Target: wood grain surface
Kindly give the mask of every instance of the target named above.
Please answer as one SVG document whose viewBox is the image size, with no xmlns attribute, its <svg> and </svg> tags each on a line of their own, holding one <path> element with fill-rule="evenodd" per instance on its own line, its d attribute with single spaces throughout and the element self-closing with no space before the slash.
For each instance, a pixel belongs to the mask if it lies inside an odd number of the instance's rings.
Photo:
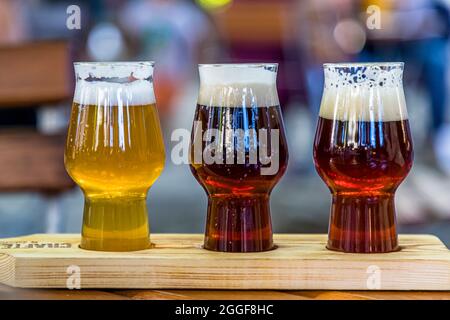
<svg viewBox="0 0 450 320">
<path fill-rule="evenodd" d="M 14 288 L 0 284 L 0 300 L 86 300 L 450 300 L 450 292 L 418 291 L 287 291 L 265 290 L 78 290 L 56 289 L 28 289 Z"/>
<path fill-rule="evenodd" d="M 152 234 L 154 248 L 138 252 L 116 253 L 86 251 L 79 248 L 79 235 L 48 235 L 44 234 L 0 240 L 0 282 L 15 287 L 42 288 L 66 288 L 74 279 L 71 267 L 75 266 L 81 288 L 86 289 L 186 289 L 307 290 L 450 290 L 450 252 L 437 237 L 426 235 L 408 235 L 400 236 L 401 251 L 387 254 L 346 254 L 325 250 L 326 235 L 275 235 L 276 250 L 259 253 L 221 253 L 201 249 L 202 235 L 182 234 Z"/>
</svg>

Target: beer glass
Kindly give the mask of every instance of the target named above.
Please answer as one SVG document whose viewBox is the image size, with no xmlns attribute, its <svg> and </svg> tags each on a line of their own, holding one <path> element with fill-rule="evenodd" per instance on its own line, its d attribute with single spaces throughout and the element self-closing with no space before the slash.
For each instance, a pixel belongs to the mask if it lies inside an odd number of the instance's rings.
<svg viewBox="0 0 450 320">
<path fill-rule="evenodd" d="M 327 249 L 356 253 L 379 253 L 395 251 L 398 247 L 394 198 L 396 190 L 411 169 L 413 160 L 413 149 L 402 82 L 403 63 L 363 63 L 359 64 L 324 64 L 325 82 L 314 146 L 314 158 L 316 169 L 332 193 L 332 202 Z"/>
<path fill-rule="evenodd" d="M 277 64 L 223 64 L 221 65 L 199 65 L 200 87 L 191 138 L 190 155 L 190 166 L 194 176 L 205 190 L 208 196 L 208 206 L 204 245 L 205 249 L 228 252 L 253 252 L 273 249 L 272 230 L 269 200 L 270 193 L 285 172 L 288 160 L 288 150 L 276 87 Z"/>
<path fill-rule="evenodd" d="M 152 81 L 153 69 L 153 62 L 116 62 L 112 63 L 75 63 L 76 85 L 65 153 L 65 166 L 68 173 L 83 191 L 85 198 L 81 245 L 82 249 L 106 251 L 131 251 L 149 248 L 150 244 L 146 201 L 147 191 L 159 176 L 164 166 L 165 154 L 161 130 L 156 107 Z"/>
</svg>

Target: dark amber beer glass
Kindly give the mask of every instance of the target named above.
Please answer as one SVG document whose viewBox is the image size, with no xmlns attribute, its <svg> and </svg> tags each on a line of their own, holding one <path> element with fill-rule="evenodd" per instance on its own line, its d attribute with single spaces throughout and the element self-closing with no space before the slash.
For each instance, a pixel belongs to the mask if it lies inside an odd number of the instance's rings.
<svg viewBox="0 0 450 320">
<path fill-rule="evenodd" d="M 395 191 L 411 169 L 413 160 L 413 149 L 402 83 L 403 63 L 383 63 L 379 64 L 324 64 L 325 82 L 314 146 L 314 158 L 317 171 L 332 192 L 332 204 L 327 249 L 356 253 L 378 253 L 396 251 L 398 247 L 394 198 Z"/>
<path fill-rule="evenodd" d="M 190 154 L 191 170 L 208 195 L 208 209 L 204 244 L 204 248 L 217 251 L 236 252 L 253 252 L 273 249 L 272 229 L 269 200 L 270 193 L 285 172 L 288 160 L 288 153 L 282 117 L 276 89 L 277 64 L 229 64 L 227 65 L 200 65 L 200 89 L 192 133 L 191 150 Z"/>
<path fill-rule="evenodd" d="M 83 249 L 107 251 L 129 251 L 149 248 L 150 244 L 146 199 L 148 190 L 161 173 L 164 165 L 165 155 L 163 141 L 154 97 L 152 80 L 153 62 L 118 63 L 75 63 L 76 87 L 65 153 L 65 165 L 69 174 L 84 192 L 85 200 L 81 245 Z"/>
</svg>

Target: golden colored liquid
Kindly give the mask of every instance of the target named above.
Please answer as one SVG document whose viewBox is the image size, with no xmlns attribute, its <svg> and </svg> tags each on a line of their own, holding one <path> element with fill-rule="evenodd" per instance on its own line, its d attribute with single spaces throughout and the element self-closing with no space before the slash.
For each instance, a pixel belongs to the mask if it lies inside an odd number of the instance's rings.
<svg viewBox="0 0 450 320">
<path fill-rule="evenodd" d="M 124 106 L 109 106 L 81 105 L 73 103 L 65 156 L 65 165 L 69 174 L 84 192 L 85 200 L 81 247 L 85 249 L 108 251 L 128 251 L 148 248 L 150 244 L 146 201 L 147 191 L 159 176 L 164 166 L 165 155 L 162 135 L 156 105 Z"/>
</svg>

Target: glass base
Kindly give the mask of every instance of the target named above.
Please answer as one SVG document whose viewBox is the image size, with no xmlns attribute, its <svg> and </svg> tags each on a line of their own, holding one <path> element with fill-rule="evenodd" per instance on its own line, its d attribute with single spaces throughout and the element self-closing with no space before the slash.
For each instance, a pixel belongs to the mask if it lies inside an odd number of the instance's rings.
<svg viewBox="0 0 450 320">
<path fill-rule="evenodd" d="M 145 197 L 126 197 L 112 198 L 86 198 L 85 202 L 82 232 L 81 248 L 86 250 L 107 251 L 133 251 L 147 249 L 151 246 L 149 235 L 148 219 L 148 215 Z"/>
<path fill-rule="evenodd" d="M 396 228 L 396 218 L 394 202 L 394 194 L 383 194 L 371 196 L 354 196 L 334 194 L 331 212 L 327 249 L 351 253 L 385 253 L 399 250 L 397 233 Z"/>
<path fill-rule="evenodd" d="M 269 195 L 261 194 L 242 197 L 243 196 L 230 195 L 210 196 L 208 200 L 208 212 L 205 235 L 204 248 L 210 250 L 226 252 L 257 252 L 270 250 L 274 248 L 272 236 L 272 229 L 270 213 Z"/>
</svg>

